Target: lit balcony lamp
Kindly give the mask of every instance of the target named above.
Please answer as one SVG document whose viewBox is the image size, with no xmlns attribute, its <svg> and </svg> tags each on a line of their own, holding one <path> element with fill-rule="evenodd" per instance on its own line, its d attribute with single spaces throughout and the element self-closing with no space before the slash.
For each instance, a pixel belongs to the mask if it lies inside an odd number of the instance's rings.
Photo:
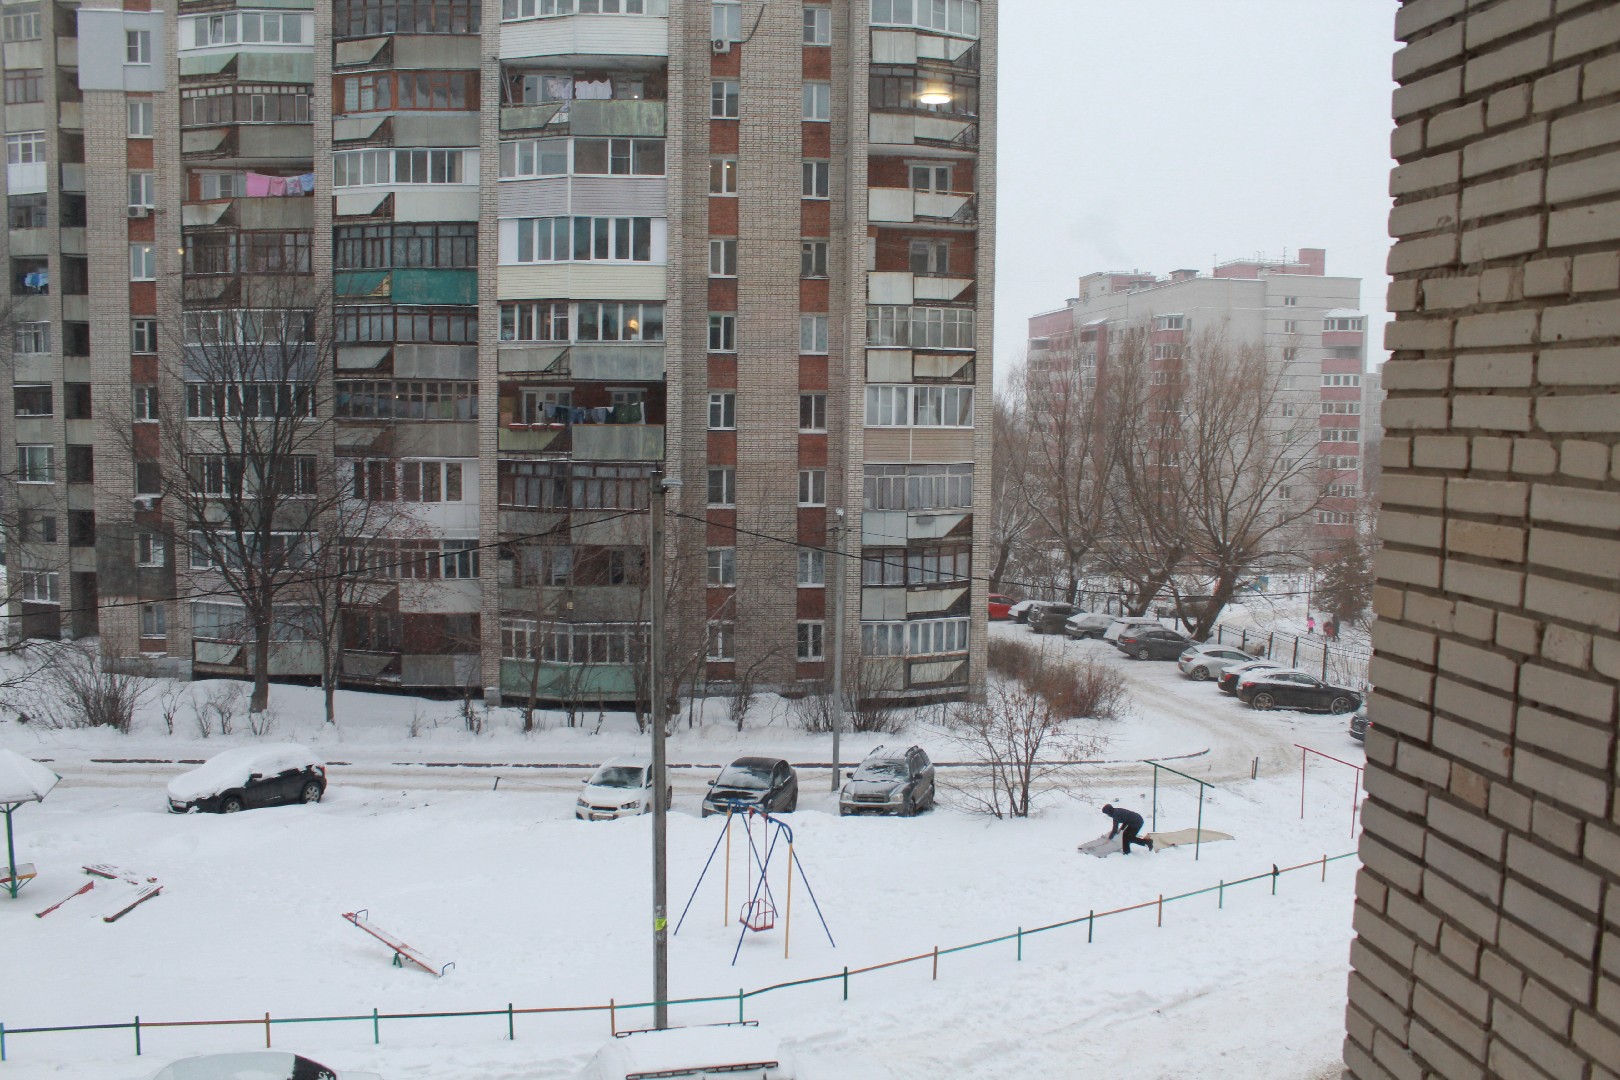
<svg viewBox="0 0 1620 1080">
<path fill-rule="evenodd" d="M 920 103 L 932 106 L 944 105 L 948 104 L 953 100 L 953 96 L 948 88 L 942 83 L 935 82 L 924 85 L 917 96 Z"/>
</svg>

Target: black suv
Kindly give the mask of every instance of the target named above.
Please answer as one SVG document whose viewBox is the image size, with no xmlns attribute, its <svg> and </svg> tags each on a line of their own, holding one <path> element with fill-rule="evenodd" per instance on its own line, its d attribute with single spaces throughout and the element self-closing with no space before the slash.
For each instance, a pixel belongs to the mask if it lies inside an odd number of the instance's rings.
<svg viewBox="0 0 1620 1080">
<path fill-rule="evenodd" d="M 1050 602 L 1042 604 L 1030 613 L 1027 622 L 1033 632 L 1039 634 L 1063 633 L 1067 619 L 1079 611 L 1074 605 L 1056 602 Z"/>
<path fill-rule="evenodd" d="M 916 745 L 905 749 L 879 746 L 868 754 L 857 769 L 846 774 L 848 781 L 842 788 L 839 803 L 840 815 L 867 813 L 911 815 L 934 806 L 936 797 L 935 769 L 926 752 Z"/>
</svg>

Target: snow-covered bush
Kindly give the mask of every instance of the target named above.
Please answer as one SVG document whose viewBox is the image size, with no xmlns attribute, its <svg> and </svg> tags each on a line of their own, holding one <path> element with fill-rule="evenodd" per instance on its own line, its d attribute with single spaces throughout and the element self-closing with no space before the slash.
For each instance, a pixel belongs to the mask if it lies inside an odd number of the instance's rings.
<svg viewBox="0 0 1620 1080">
<path fill-rule="evenodd" d="M 216 730 L 222 735 L 228 736 L 232 734 L 236 720 L 243 707 L 248 692 L 243 684 L 231 681 L 221 681 L 212 685 L 203 693 L 202 698 L 194 707 L 194 717 L 199 735 L 204 738 L 210 737 Z"/>
<path fill-rule="evenodd" d="M 43 672 L 42 716 L 53 726 L 70 728 L 105 727 L 128 734 L 137 708 L 153 688 L 150 680 L 138 674 L 104 669 L 96 648 L 79 643 L 64 643 L 56 648 L 52 663 Z"/>
</svg>

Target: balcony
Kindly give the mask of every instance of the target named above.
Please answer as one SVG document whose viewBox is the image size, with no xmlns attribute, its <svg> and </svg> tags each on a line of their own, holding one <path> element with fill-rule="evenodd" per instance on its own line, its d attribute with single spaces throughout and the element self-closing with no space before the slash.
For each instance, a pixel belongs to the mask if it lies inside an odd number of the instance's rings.
<svg viewBox="0 0 1620 1080">
<path fill-rule="evenodd" d="M 919 275 L 908 272 L 873 272 L 867 274 L 868 304 L 897 305 L 909 305 L 916 301 L 954 301 L 975 284 L 974 278 Z"/>
<path fill-rule="evenodd" d="M 448 305 L 469 305 L 477 303 L 477 271 L 469 269 L 397 269 L 378 271 L 340 271 L 333 274 L 335 295 L 345 297 L 390 298 L 397 304 Z"/>
<path fill-rule="evenodd" d="M 539 129 L 550 135 L 649 137 L 664 137 L 666 133 L 666 102 L 662 100 L 636 99 L 614 100 L 587 99 L 561 102 L 504 105 L 501 110 L 500 129 L 503 133 Z"/>
<path fill-rule="evenodd" d="M 972 228 L 977 224 L 976 196 L 970 193 L 916 191 L 904 188 L 873 188 L 869 189 L 868 220 L 875 223 L 926 223 L 932 225 L 959 225 Z"/>
<path fill-rule="evenodd" d="M 976 153 L 978 142 L 977 121 L 951 119 L 923 114 L 873 112 L 869 118 L 869 140 L 875 153 L 886 147 L 929 147 L 949 151 Z"/>
<path fill-rule="evenodd" d="M 575 460 L 616 461 L 661 461 L 664 455 L 664 427 L 660 425 L 629 424 L 623 425 L 576 426 L 573 430 L 573 456 Z"/>
<path fill-rule="evenodd" d="M 588 60 L 604 56 L 636 56 L 665 57 L 669 54 L 667 18 L 654 16 L 578 14 L 503 22 L 500 28 L 500 60 L 510 60 L 537 57 Z"/>
</svg>

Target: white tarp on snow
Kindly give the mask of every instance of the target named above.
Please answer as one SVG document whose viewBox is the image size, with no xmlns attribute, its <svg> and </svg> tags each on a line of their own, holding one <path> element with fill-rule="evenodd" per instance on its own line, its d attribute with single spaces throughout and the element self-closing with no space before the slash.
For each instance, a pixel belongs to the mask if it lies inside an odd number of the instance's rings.
<svg viewBox="0 0 1620 1080">
<path fill-rule="evenodd" d="M 39 801 L 56 785 L 60 777 L 47 767 L 8 749 L 0 749 L 0 803 L 15 803 Z"/>
<path fill-rule="evenodd" d="M 171 780 L 166 787 L 171 798 L 187 802 L 211 796 L 227 790 L 243 786 L 254 773 L 269 776 L 290 769 L 300 769 L 323 762 L 307 748 L 298 744 L 284 744 L 270 747 L 242 747 L 225 751 L 211 758 L 202 765 Z"/>
</svg>

